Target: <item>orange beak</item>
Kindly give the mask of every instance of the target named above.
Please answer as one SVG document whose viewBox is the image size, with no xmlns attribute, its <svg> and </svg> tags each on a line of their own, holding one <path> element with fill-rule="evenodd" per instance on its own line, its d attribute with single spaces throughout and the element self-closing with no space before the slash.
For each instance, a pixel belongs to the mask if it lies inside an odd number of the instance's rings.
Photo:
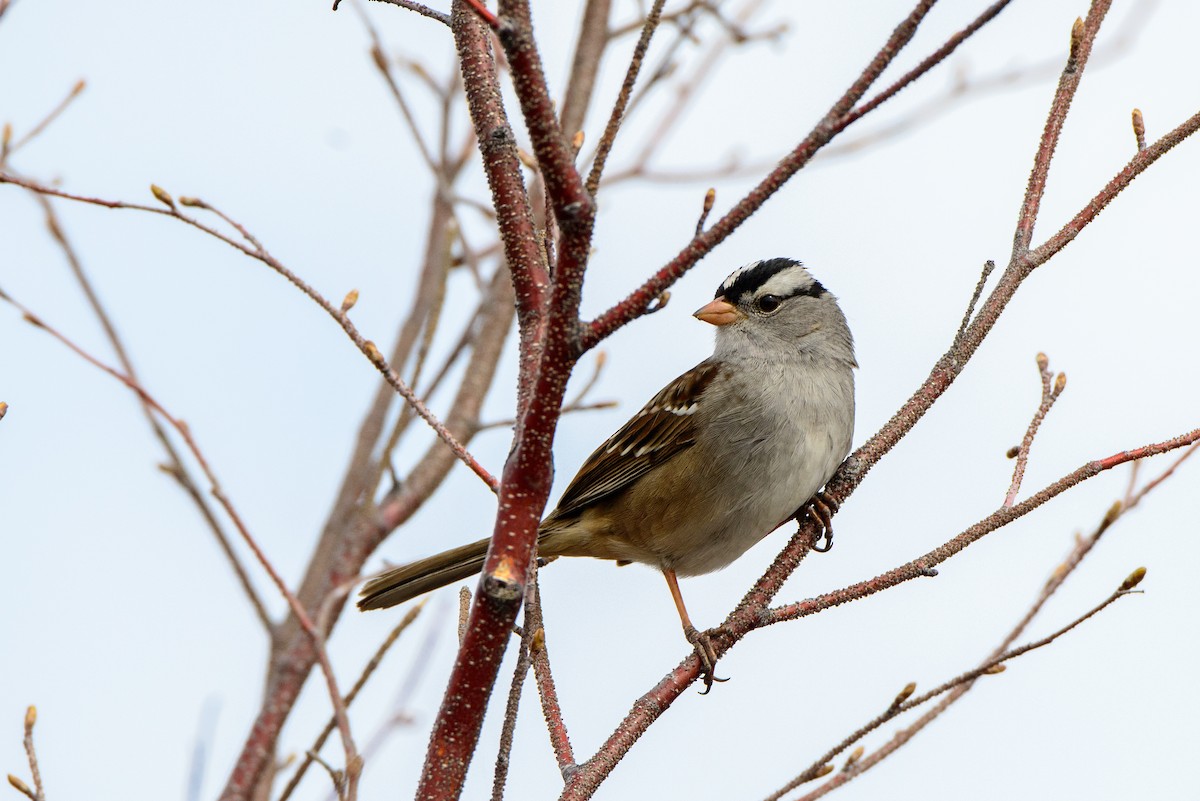
<svg viewBox="0 0 1200 801">
<path fill-rule="evenodd" d="M 738 320 L 742 316 L 734 306 L 722 297 L 719 297 L 694 312 L 693 317 L 716 326 L 723 326 Z"/>
</svg>

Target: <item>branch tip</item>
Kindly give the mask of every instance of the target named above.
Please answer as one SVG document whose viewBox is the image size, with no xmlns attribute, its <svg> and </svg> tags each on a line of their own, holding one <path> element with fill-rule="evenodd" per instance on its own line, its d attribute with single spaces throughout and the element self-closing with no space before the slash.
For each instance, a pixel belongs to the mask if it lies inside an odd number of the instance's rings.
<svg viewBox="0 0 1200 801">
<path fill-rule="evenodd" d="M 24 726 L 26 733 L 30 733 L 36 723 L 37 717 L 37 711 L 36 706 L 31 705 L 27 708 L 24 720 Z"/>
<path fill-rule="evenodd" d="M 859 745 L 849 754 L 843 767 L 844 772 L 852 768 L 865 753 L 865 746 Z"/>
<path fill-rule="evenodd" d="M 1146 149 L 1146 121 L 1142 114 L 1142 110 L 1136 107 L 1133 111 L 1133 135 L 1137 142 L 1138 153 Z"/>
<path fill-rule="evenodd" d="M 0 419 L 2 419 L 6 414 L 9 407 L 6 402 L 0 401 Z"/>
<path fill-rule="evenodd" d="M 904 703 L 915 691 L 917 686 L 915 682 L 908 682 L 895 697 L 890 706 L 891 709 L 895 709 Z"/>
<path fill-rule="evenodd" d="M 1122 583 L 1119 588 L 1118 592 L 1126 592 L 1139 585 L 1144 578 L 1147 572 L 1145 567 L 1139 567 L 1132 572 Z"/>
<path fill-rule="evenodd" d="M 22 780 L 12 774 L 8 774 L 7 779 L 10 785 L 33 801 L 37 801 L 36 796 L 31 788 Z"/>
<path fill-rule="evenodd" d="M 351 289 L 345 296 L 340 307 L 341 312 L 344 314 L 353 308 L 359 299 L 359 291 L 356 289 Z"/>
<path fill-rule="evenodd" d="M 1007 450 L 1005 455 L 1007 459 L 1015 459 L 1019 455 L 1020 451 L 1020 445 L 1016 446 L 1012 446 Z"/>
<path fill-rule="evenodd" d="M 1078 16 L 1071 29 L 1067 72 L 1074 72 L 1080 48 L 1082 44 L 1085 32 L 1084 20 Z"/>
<path fill-rule="evenodd" d="M 154 197 L 173 211 L 176 211 L 175 202 L 171 195 L 165 190 L 157 185 L 152 183 L 150 186 L 150 190 Z"/>
<path fill-rule="evenodd" d="M 1002 664 L 996 664 L 989 667 L 983 671 L 983 675 L 996 675 L 1005 672 L 1007 668 L 1005 664 L 1001 663 Z"/>
</svg>

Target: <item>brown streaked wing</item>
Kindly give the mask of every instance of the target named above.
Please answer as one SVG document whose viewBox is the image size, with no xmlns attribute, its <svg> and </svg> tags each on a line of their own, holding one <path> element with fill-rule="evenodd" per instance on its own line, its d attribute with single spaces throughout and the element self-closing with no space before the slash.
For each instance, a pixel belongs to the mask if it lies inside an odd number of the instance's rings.
<svg viewBox="0 0 1200 801">
<path fill-rule="evenodd" d="M 719 364 L 707 360 L 678 377 L 657 394 L 620 429 L 591 454 L 563 494 L 551 518 L 564 517 L 623 489 L 651 470 L 695 443 L 694 407 L 719 371 Z"/>
</svg>

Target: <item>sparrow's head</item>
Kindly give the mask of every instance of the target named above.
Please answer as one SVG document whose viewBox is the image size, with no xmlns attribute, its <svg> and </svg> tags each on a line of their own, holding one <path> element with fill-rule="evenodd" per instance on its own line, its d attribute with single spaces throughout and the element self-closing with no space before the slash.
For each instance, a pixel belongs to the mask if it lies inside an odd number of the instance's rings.
<svg viewBox="0 0 1200 801">
<path fill-rule="evenodd" d="M 834 296 L 797 261 L 785 258 L 774 258 L 750 263 L 732 272 L 716 291 L 714 300 L 694 313 L 697 318 L 717 326 L 717 355 L 731 351 L 739 355 L 752 355 L 763 352 L 778 352 L 778 348 L 768 347 L 768 343 L 777 345 L 781 342 L 801 352 L 817 353 L 853 363 L 853 342 L 844 316 Z"/>
</svg>

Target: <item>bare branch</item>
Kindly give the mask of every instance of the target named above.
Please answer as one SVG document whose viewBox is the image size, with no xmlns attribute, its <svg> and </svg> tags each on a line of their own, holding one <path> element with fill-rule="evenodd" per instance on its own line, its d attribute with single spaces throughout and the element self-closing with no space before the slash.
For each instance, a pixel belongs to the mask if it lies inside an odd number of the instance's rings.
<svg viewBox="0 0 1200 801">
<path fill-rule="evenodd" d="M 591 171 L 585 185 L 589 194 L 595 196 L 599 187 L 602 174 L 609 154 L 614 143 L 622 122 L 648 47 L 660 21 L 660 17 L 665 0 L 655 0 L 644 21 L 641 33 L 628 66 L 624 80 L 611 112 L 610 117 L 600 141 Z"/>
<path fill-rule="evenodd" d="M 1055 378 L 1049 370 L 1049 361 L 1044 353 L 1038 353 L 1037 362 L 1042 385 L 1041 401 L 1031 421 L 1021 444 L 1016 450 L 1016 462 L 1012 480 L 1004 502 L 1004 506 L 1012 506 L 1019 491 L 1027 464 L 1031 447 L 1040 425 L 1066 386 L 1066 375 L 1061 373 Z"/>
<path fill-rule="evenodd" d="M 421 3 L 410 0 L 376 0 L 376 1 L 394 5 L 412 11 L 426 17 L 450 26 L 450 19 L 449 15 L 443 12 L 437 11 Z M 337 10 L 340 4 L 341 0 L 334 0 L 333 10 Z"/>
<path fill-rule="evenodd" d="M 346 313 L 327 299 L 261 247 L 242 226 L 235 224 L 240 233 L 251 241 L 250 245 L 244 244 L 179 211 L 174 205 L 162 208 L 119 201 L 108 201 L 61 191 L 0 171 L 0 183 L 9 183 L 49 195 L 114 209 L 130 209 L 160 214 L 178 219 L 218 239 L 267 265 L 303 292 L 336 321 L 347 335 L 394 389 L 409 403 L 455 454 L 465 464 L 495 492 L 498 481 L 476 460 L 400 378 L 373 342 L 363 337 Z M 231 220 L 207 203 L 196 198 L 181 198 L 180 203 L 213 211 L 227 221 Z"/>
</svg>

